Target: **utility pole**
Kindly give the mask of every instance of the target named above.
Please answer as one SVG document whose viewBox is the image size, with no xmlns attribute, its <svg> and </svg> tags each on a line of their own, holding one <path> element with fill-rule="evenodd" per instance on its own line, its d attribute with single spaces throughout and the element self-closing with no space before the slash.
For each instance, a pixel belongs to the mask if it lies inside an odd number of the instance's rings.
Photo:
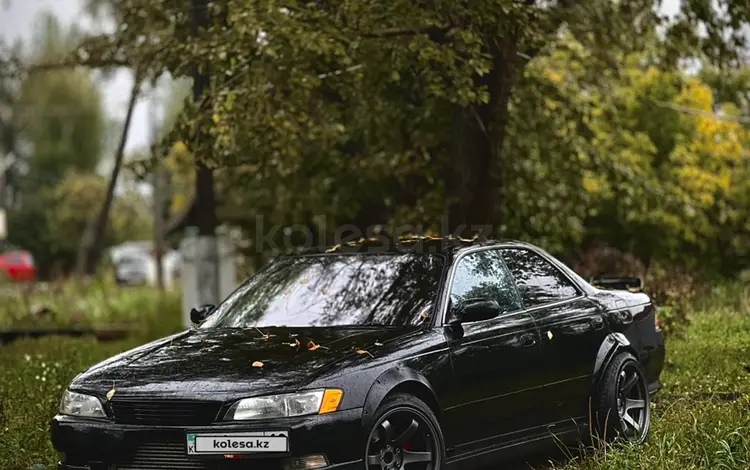
<svg viewBox="0 0 750 470">
<path fill-rule="evenodd" d="M 196 148 L 194 152 L 196 160 L 195 199 L 195 218 L 194 223 L 198 233 L 195 265 L 198 301 L 199 304 L 216 304 L 220 301 L 219 286 L 219 260 L 216 236 L 216 228 L 217 224 L 213 178 L 212 170 L 202 161 L 200 153 L 208 151 L 211 146 L 206 144 L 212 138 L 205 129 L 199 127 L 196 138 Z M 193 97 L 194 103 L 202 108 L 211 108 L 204 105 L 204 93 L 208 91 L 210 78 L 206 63 L 201 64 L 196 56 L 196 62 L 193 69 Z M 191 0 L 191 32 L 193 37 L 198 38 L 210 25 L 208 0 Z"/>
<path fill-rule="evenodd" d="M 159 101 L 157 93 L 153 93 L 150 99 L 150 110 L 149 114 L 150 118 L 151 138 L 151 157 L 155 164 L 155 169 L 152 175 L 153 201 L 153 210 L 154 250 L 153 254 L 156 266 L 156 275 L 157 285 L 160 291 L 164 291 L 164 271 L 163 266 L 164 244 L 164 172 L 163 163 L 161 157 L 158 153 L 160 134 L 160 124 Z"/>
<path fill-rule="evenodd" d="M 4 161 L 0 162 L 0 243 L 6 240 L 8 235 L 7 230 L 7 214 L 6 210 L 8 206 L 7 195 L 8 191 L 7 180 L 7 175 L 15 161 L 15 156 L 11 153 L 8 155 L 4 156 Z"/>
</svg>

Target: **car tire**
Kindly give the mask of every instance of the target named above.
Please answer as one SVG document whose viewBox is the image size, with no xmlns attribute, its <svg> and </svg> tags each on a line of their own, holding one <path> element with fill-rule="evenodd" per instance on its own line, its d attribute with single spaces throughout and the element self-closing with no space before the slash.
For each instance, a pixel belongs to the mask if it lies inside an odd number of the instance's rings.
<svg viewBox="0 0 750 470">
<path fill-rule="evenodd" d="M 601 376 L 596 391 L 592 397 L 592 404 L 593 420 L 598 438 L 606 442 L 619 439 L 638 444 L 643 443 L 647 438 L 650 425 L 650 398 L 643 368 L 634 356 L 628 352 L 621 352 L 614 357 Z"/>
<path fill-rule="evenodd" d="M 373 419 L 373 424 L 368 433 L 364 457 L 366 470 L 379 470 L 383 468 L 399 469 L 404 462 L 409 464 L 409 469 L 420 470 L 440 470 L 444 467 L 445 457 L 445 448 L 444 437 L 436 415 L 428 405 L 413 395 L 398 393 L 387 397 L 378 408 Z"/>
</svg>

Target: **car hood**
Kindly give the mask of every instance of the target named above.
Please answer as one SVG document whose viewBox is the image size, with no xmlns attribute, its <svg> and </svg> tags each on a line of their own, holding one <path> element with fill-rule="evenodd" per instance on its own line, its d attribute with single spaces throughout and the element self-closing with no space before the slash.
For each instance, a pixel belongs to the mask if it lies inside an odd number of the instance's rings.
<svg viewBox="0 0 750 470">
<path fill-rule="evenodd" d="M 151 343 L 121 354 L 94 366 L 74 379 L 70 389 L 102 396 L 114 389 L 118 395 L 129 394 L 189 395 L 209 394 L 217 398 L 229 398 L 238 395 L 257 395 L 279 391 L 290 391 L 299 389 L 324 372 L 329 372 L 348 357 L 357 355 L 356 351 L 394 340 L 414 330 L 406 328 L 335 327 L 331 328 L 270 328 L 261 330 L 253 329 L 199 329 L 191 330 Z"/>
</svg>

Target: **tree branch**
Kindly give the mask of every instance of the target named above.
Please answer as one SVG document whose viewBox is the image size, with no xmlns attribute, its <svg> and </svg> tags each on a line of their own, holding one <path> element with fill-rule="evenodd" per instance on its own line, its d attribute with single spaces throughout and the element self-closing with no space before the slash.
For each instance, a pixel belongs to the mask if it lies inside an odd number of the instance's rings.
<svg viewBox="0 0 750 470">
<path fill-rule="evenodd" d="M 388 38 L 412 36 L 422 34 L 426 34 L 431 37 L 443 37 L 449 30 L 449 28 L 442 28 L 434 26 L 418 29 L 403 29 L 397 28 L 378 31 L 366 32 L 360 35 L 366 38 L 372 38 L 376 39 L 381 38 Z"/>
</svg>

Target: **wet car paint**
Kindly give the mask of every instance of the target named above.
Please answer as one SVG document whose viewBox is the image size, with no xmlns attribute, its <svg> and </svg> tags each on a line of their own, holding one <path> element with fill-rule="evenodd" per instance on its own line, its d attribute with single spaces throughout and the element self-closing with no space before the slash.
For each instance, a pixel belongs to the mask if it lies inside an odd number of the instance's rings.
<svg viewBox="0 0 750 470">
<path fill-rule="evenodd" d="M 654 308 L 647 295 L 600 290 L 580 283 L 581 295 L 568 302 L 502 316 L 486 322 L 444 325 L 440 314 L 436 314 L 434 323 L 420 327 L 365 327 L 229 329 L 193 329 L 120 354 L 75 377 L 69 389 L 98 396 L 106 402 L 106 393 L 114 389 L 117 397 L 208 398 L 225 402 L 222 413 L 238 398 L 321 388 L 339 388 L 345 391 L 339 411 L 329 415 L 269 420 L 258 423 L 221 422 L 220 414 L 209 427 L 178 426 L 167 429 L 57 416 L 52 421 L 52 443 L 72 461 L 104 461 L 128 453 L 128 435 L 164 430 L 176 439 L 189 431 L 208 429 L 268 429 L 280 426 L 294 430 L 290 437 L 292 456 L 324 452 L 332 464 L 360 466 L 365 437 L 380 402 L 396 389 L 416 395 L 435 410 L 445 434 L 449 462 L 469 468 L 468 458 L 532 442 L 551 431 L 561 435 L 585 428 L 588 396 L 606 362 L 618 349 L 634 350 L 644 366 L 652 383 L 657 384 L 664 357 L 663 338 L 654 328 Z M 446 253 L 449 263 L 455 261 L 466 247 L 460 246 Z M 90 442 L 96 442 L 97 453 L 91 450 Z M 252 367 L 258 360 L 264 367 Z"/>
</svg>

